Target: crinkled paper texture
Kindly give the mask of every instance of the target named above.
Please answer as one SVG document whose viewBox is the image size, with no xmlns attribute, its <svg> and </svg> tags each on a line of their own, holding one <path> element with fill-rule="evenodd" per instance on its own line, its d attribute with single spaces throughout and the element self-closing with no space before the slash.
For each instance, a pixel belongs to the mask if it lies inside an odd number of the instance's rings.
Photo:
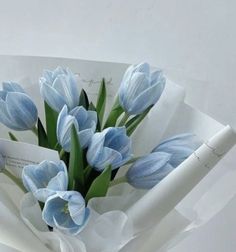
<svg viewBox="0 0 236 252">
<path fill-rule="evenodd" d="M 149 192 L 134 189 L 126 183 L 112 187 L 105 198 L 92 199 L 89 203 L 91 210 L 91 218 L 85 229 L 76 237 L 70 237 L 57 231 L 49 232 L 46 225 L 42 220 L 39 206 L 30 193 L 25 195 L 19 204 L 23 194 L 3 176 L 1 176 L 0 187 L 1 192 L 0 197 L 1 218 L 0 227 L 0 247 L 4 246 L 11 251 L 31 251 L 34 246 L 34 251 L 85 252 L 114 252 L 118 251 L 122 252 L 143 251 L 147 252 L 162 251 L 167 251 L 200 226 L 206 223 L 225 207 L 230 200 L 235 197 L 236 190 L 234 185 L 235 171 L 230 170 L 220 167 L 222 169 L 212 170 L 206 178 L 174 208 L 161 218 L 152 208 L 152 203 L 146 200 Z M 164 93 L 158 103 L 151 111 L 143 123 L 137 130 L 133 138 L 134 154 L 139 155 L 147 153 L 160 142 L 163 138 L 188 131 L 194 133 L 205 142 L 215 135 L 220 131 L 224 130 L 224 126 L 184 103 L 184 89 L 168 80 Z M 0 75 L 2 80 L 12 80 L 19 81 L 25 85 L 26 89 L 32 96 L 37 104 L 41 107 L 39 113 L 43 118 L 42 102 L 39 95 L 38 80 L 44 68 L 52 69 L 59 65 L 70 67 L 74 72 L 78 73 L 82 81 L 83 86 L 94 102 L 98 91 L 99 81 L 104 75 L 108 82 L 108 103 L 111 104 L 124 72 L 127 66 L 122 64 L 95 62 L 67 59 L 31 57 L 15 57 L 1 56 L 0 60 L 1 64 Z M 134 206 L 141 199 L 145 199 L 141 209 L 145 217 L 140 220 L 141 226 L 133 222 L 136 213 L 141 214 Z M 228 151 L 230 147 L 225 145 L 223 137 L 217 145 Z M 21 138 L 34 143 L 29 133 L 23 133 Z M 1 126 L 0 136 L 6 136 L 7 129 Z M 197 160 L 192 157 L 185 165 L 190 166 Z M 218 159 L 213 155 L 210 165 L 214 165 Z M 119 171 L 118 176 L 122 176 L 126 171 L 127 167 Z M 226 179 L 228 187 L 222 190 L 222 184 Z M 233 145 L 235 141 L 233 137 L 232 140 L 229 145 Z M 145 214 L 151 209 L 151 215 Z M 198 154 L 204 156 L 203 152 Z M 205 146 L 207 152 L 209 148 Z"/>
</svg>

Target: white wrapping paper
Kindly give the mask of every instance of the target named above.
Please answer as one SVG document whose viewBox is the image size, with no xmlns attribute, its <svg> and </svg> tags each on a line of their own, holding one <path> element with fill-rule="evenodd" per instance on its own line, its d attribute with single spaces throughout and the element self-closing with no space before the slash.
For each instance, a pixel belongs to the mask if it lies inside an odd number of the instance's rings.
<svg viewBox="0 0 236 252">
<path fill-rule="evenodd" d="M 134 153 L 138 155 L 147 153 L 164 138 L 176 134 L 188 131 L 196 134 L 205 143 L 190 157 L 158 185 L 149 191 L 137 190 L 126 184 L 117 185 L 109 189 L 107 197 L 94 199 L 89 202 L 89 206 L 92 210 L 91 219 L 88 225 L 78 237 L 69 237 L 57 232 L 49 232 L 42 220 L 39 207 L 30 194 L 25 195 L 20 206 L 19 199 L 22 195 L 15 197 L 18 191 L 8 190 L 9 183 L 0 183 L 2 194 L 0 201 L 1 214 L 6 221 L 1 221 L 0 245 L 20 251 L 28 251 L 33 242 L 36 251 L 60 251 L 64 252 L 71 251 L 92 252 L 99 251 L 103 252 L 154 251 L 166 251 L 199 226 L 204 224 L 218 212 L 235 196 L 236 190 L 232 191 L 230 187 L 225 191 L 226 197 L 222 198 L 214 193 L 215 187 L 220 191 L 220 182 L 232 173 L 224 166 L 224 176 L 212 182 L 210 190 L 206 186 L 201 193 L 194 197 L 194 203 L 190 200 L 184 205 L 180 202 L 214 166 L 235 143 L 236 139 L 234 131 L 228 126 L 224 126 L 184 103 L 184 90 L 177 85 L 168 80 L 166 88 L 158 104 L 153 108 L 143 123 L 137 130 L 133 137 Z M 44 68 L 52 69 L 58 65 L 67 66 L 79 75 L 82 80 L 83 86 L 92 99 L 96 98 L 100 78 L 106 77 L 108 84 L 109 104 L 111 104 L 123 74 L 127 66 L 123 64 L 106 63 L 67 59 L 30 57 L 15 57 L 1 56 L 0 81 L 9 80 L 9 79 L 19 81 L 33 97 L 38 106 L 43 106 L 39 96 L 38 79 Z M 24 133 L 20 138 L 35 143 L 31 133 Z M 12 223 L 17 220 L 19 231 L 21 235 L 17 238 Z M 0 125 L 0 137 L 6 136 L 7 129 Z M 119 171 L 118 176 L 122 176 L 126 172 L 125 168 Z M 217 208 L 212 209 L 212 205 L 217 204 Z M 31 244 L 24 241 L 31 239 Z M 41 118 L 43 115 L 42 110 L 40 110 Z"/>
</svg>

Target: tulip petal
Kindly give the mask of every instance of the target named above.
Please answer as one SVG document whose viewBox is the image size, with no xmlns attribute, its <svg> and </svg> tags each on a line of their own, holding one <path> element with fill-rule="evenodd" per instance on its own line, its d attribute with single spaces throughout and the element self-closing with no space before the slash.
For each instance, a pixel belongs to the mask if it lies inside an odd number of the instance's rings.
<svg viewBox="0 0 236 252">
<path fill-rule="evenodd" d="M 51 189 L 57 191 L 63 191 L 67 190 L 68 185 L 68 181 L 67 177 L 66 177 L 64 172 L 59 172 L 57 175 L 50 180 L 47 186 L 48 189 Z"/>
<path fill-rule="evenodd" d="M 56 89 L 59 94 L 65 99 L 66 103 L 66 105 L 70 108 L 68 109 L 72 109 L 79 104 L 79 95 L 76 83 L 71 76 L 62 75 L 58 75 L 54 81 L 53 84 L 53 88 Z"/>
<path fill-rule="evenodd" d="M 164 89 L 165 85 L 165 83 L 158 83 L 152 86 L 147 89 L 136 98 L 135 99 L 132 104 L 132 105 L 129 109 L 128 113 L 133 114 L 139 114 L 141 113 L 150 106 L 156 103 L 160 97 Z"/>
<path fill-rule="evenodd" d="M 75 117 L 80 127 L 80 125 L 82 126 L 86 121 L 88 116 L 87 112 L 84 107 L 80 106 L 75 107 L 73 110 L 71 110 L 69 114 Z"/>
<path fill-rule="evenodd" d="M 84 221 L 85 207 L 85 203 L 84 199 L 79 193 L 75 192 L 72 194 L 68 204 L 68 208 L 70 213 L 70 215 L 73 221 L 78 225 L 82 225 Z"/>
<path fill-rule="evenodd" d="M 49 70 L 43 70 L 43 78 L 45 78 L 45 80 L 49 83 L 53 83 L 54 79 L 53 78 L 53 71 Z"/>
<path fill-rule="evenodd" d="M 142 177 L 154 172 L 167 164 L 171 157 L 171 154 L 166 153 L 162 152 L 153 152 L 155 153 L 151 153 L 137 160 L 130 168 L 127 174 L 130 178 L 141 177 Z"/>
<path fill-rule="evenodd" d="M 61 94 L 47 83 L 42 77 L 40 80 L 40 92 L 42 96 L 49 106 L 55 110 L 55 111 L 60 112 L 60 111 L 66 103 L 66 102 L 63 96 L 61 96 Z"/>
<path fill-rule="evenodd" d="M 11 120 L 8 113 L 8 110 L 7 110 L 5 101 L 1 100 L 0 101 L 0 122 L 5 125 L 9 128 L 13 129 L 14 130 L 19 130 L 23 129 L 21 127 L 17 127 L 17 125 L 14 125 Z"/>
<path fill-rule="evenodd" d="M 0 100 L 5 101 L 7 93 L 7 92 L 2 90 L 1 92 L 0 90 Z"/>
<path fill-rule="evenodd" d="M 91 140 L 94 133 L 92 129 L 87 129 L 83 130 L 79 132 L 78 132 L 80 144 L 82 148 L 84 148 L 88 147 L 89 144 Z"/>
<path fill-rule="evenodd" d="M 38 189 L 33 192 L 34 197 L 39 201 L 41 202 L 45 202 L 47 199 L 49 197 L 55 194 L 56 192 L 53 190 L 46 188 L 40 188 L 42 189 Z"/>
<path fill-rule="evenodd" d="M 170 154 L 162 152 L 155 152 L 145 156 L 141 158 L 132 165 L 128 171 L 126 175 L 129 183 L 135 187 L 140 188 L 147 189 L 151 188 L 158 183 L 174 169 L 168 162 L 170 160 L 171 156 Z"/>
<path fill-rule="evenodd" d="M 54 214 L 58 212 L 64 212 L 62 211 L 65 205 L 65 201 L 57 196 L 57 194 L 55 194 L 51 196 L 46 200 L 43 211 L 42 212 L 42 217 L 45 222 L 50 226 L 53 227 L 54 225 Z"/>
<path fill-rule="evenodd" d="M 22 130 L 30 129 L 34 127 L 36 123 L 38 116 L 37 108 L 30 98 L 30 97 L 25 94 L 21 93 L 19 93 L 11 92 L 7 94 L 6 99 L 6 105 L 9 117 L 13 123 L 14 124 L 22 126 Z"/>
<path fill-rule="evenodd" d="M 99 158 L 94 165 L 97 169 L 101 171 L 102 170 L 107 166 L 111 164 L 113 169 L 117 168 L 120 163 L 122 162 L 122 158 L 121 154 L 117 151 L 109 148 L 108 147 L 104 147 L 103 150 L 102 155 L 99 156 Z"/>
<path fill-rule="evenodd" d="M 179 134 L 174 136 L 174 137 L 169 138 L 160 143 L 156 148 L 160 148 L 165 147 L 167 148 L 173 146 L 187 146 L 193 149 L 194 149 L 198 148 L 201 144 L 201 142 L 197 139 L 196 135 L 195 135 L 191 133 L 182 133 L 184 134 Z"/>
<path fill-rule="evenodd" d="M 8 82 L 4 82 L 2 83 L 3 89 L 4 91 L 9 92 L 14 92 L 25 93 L 24 89 L 17 83 L 15 82 L 10 81 Z"/>
</svg>

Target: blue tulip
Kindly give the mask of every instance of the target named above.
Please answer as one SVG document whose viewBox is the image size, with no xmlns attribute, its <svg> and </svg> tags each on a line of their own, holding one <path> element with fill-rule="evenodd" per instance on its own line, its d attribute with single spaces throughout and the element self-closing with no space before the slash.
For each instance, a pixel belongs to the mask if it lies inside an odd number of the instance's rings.
<svg viewBox="0 0 236 252">
<path fill-rule="evenodd" d="M 88 162 L 94 169 L 98 171 L 102 171 L 107 165 L 112 165 L 112 169 L 118 168 L 124 164 L 131 159 L 132 155 L 131 150 L 131 142 L 130 138 L 126 134 L 126 127 L 110 127 L 98 133 L 95 133 L 92 139 L 87 152 L 87 158 Z"/>
<path fill-rule="evenodd" d="M 61 68 L 62 67 L 58 67 L 53 71 L 45 70 L 42 76 L 39 81 L 40 85 L 40 91 L 43 98 L 51 108 L 58 112 L 62 109 L 65 104 L 68 106 L 69 110 L 73 109 L 74 107 L 78 106 L 79 102 L 79 91 L 76 76 L 71 72 L 69 68 L 65 69 Z"/>
<path fill-rule="evenodd" d="M 44 161 L 39 164 L 33 165 L 28 165 L 23 168 L 22 176 L 22 180 L 24 185 L 27 190 L 32 192 L 36 198 L 40 201 L 45 202 L 48 197 L 52 195 L 57 191 L 63 191 L 67 190 L 68 184 L 68 177 L 67 170 L 66 166 L 63 161 L 57 163 L 50 161 Z"/>
<path fill-rule="evenodd" d="M 5 159 L 2 155 L 1 153 L 0 156 L 0 171 L 2 171 L 5 167 Z"/>
<path fill-rule="evenodd" d="M 79 192 L 73 191 L 67 191 L 63 192 L 58 192 L 48 198 L 46 202 L 42 213 L 42 217 L 45 222 L 50 226 L 58 229 L 66 233 L 74 235 L 78 234 L 85 226 L 88 221 L 89 216 L 90 212 L 88 208 L 85 207 L 85 202 L 83 198 Z"/>
<path fill-rule="evenodd" d="M 68 152 L 70 152 L 71 146 L 71 128 L 74 123 L 74 125 L 78 134 L 81 147 L 86 148 L 89 144 L 94 133 L 96 129 L 97 121 L 97 113 L 94 111 L 89 111 L 85 110 L 83 106 L 76 107 L 68 113 L 68 110 L 66 104 L 61 111 L 58 117 L 57 126 L 57 135 L 58 141 L 62 147 L 62 148 Z"/>
<path fill-rule="evenodd" d="M 137 160 L 129 169 L 126 175 L 127 180 L 129 184 L 130 184 L 136 188 L 146 189 L 150 189 L 151 188 L 157 184 L 167 175 L 174 169 L 169 163 L 171 156 L 170 154 L 162 152 L 155 152 L 150 154 L 149 154 Z"/>
<path fill-rule="evenodd" d="M 194 152 L 201 144 L 201 143 L 194 134 L 188 133 L 183 133 L 185 134 L 180 134 L 173 137 L 169 138 L 162 142 L 156 147 L 154 148 L 152 152 L 165 152 L 171 154 L 172 154 L 171 158 L 169 162 L 173 167 L 177 167 L 180 164 Z"/>
<path fill-rule="evenodd" d="M 164 89 L 166 80 L 163 74 L 160 70 L 150 73 L 150 68 L 147 63 L 143 63 L 138 65 L 131 65 L 127 70 L 124 75 L 119 91 L 119 98 L 120 104 L 126 112 L 127 114 L 131 115 L 135 115 L 140 114 L 145 111 L 149 107 L 155 104 L 159 99 Z"/>
<path fill-rule="evenodd" d="M 3 89 L 0 93 L 0 122 L 11 129 L 15 130 L 19 130 L 19 131 L 32 129 L 35 126 L 38 116 L 37 108 L 29 96 L 25 93 L 23 89 L 19 84 L 12 82 L 3 82 Z"/>
</svg>

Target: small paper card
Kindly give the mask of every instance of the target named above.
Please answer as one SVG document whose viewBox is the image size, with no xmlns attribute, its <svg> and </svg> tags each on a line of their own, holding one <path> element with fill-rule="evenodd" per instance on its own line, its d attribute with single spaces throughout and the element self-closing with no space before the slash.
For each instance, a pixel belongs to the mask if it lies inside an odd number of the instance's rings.
<svg viewBox="0 0 236 252">
<path fill-rule="evenodd" d="M 6 168 L 10 170 L 13 174 L 19 177 L 21 177 L 21 173 L 24 166 L 30 164 L 36 164 L 42 162 L 43 160 L 47 160 L 57 162 L 60 160 L 58 153 L 58 152 L 53 150 L 26 143 L 13 141 L 2 139 L 0 137 L 0 152 L 3 156 L 5 159 L 6 164 Z"/>
</svg>

